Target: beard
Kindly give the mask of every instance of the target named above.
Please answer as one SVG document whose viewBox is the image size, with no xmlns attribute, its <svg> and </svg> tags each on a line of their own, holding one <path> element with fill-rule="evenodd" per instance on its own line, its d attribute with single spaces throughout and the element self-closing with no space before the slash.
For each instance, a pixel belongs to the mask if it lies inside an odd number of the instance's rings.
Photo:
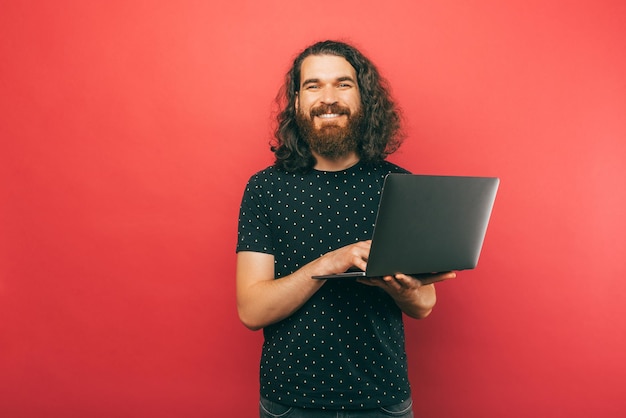
<svg viewBox="0 0 626 418">
<path fill-rule="evenodd" d="M 306 115 L 305 113 L 298 110 L 296 116 L 296 121 L 302 136 L 313 152 L 323 157 L 333 160 L 341 158 L 357 150 L 361 133 L 362 119 L 362 114 L 359 110 L 357 113 L 352 114 L 348 108 L 335 104 L 331 105 L 321 105 L 311 110 L 310 115 Z M 314 117 L 326 113 L 334 113 L 342 115 L 346 115 L 348 121 L 345 126 L 340 126 L 333 122 L 323 122 L 321 127 L 315 127 Z"/>
</svg>

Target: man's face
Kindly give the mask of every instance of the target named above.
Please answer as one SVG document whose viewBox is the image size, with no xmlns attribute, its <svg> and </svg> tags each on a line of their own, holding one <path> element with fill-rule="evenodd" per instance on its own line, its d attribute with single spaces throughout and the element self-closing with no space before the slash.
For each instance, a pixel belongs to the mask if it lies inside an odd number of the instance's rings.
<svg viewBox="0 0 626 418">
<path fill-rule="evenodd" d="M 328 55 L 313 55 L 304 59 L 301 66 L 300 88 L 296 101 L 296 109 L 298 125 L 303 135 L 309 144 L 313 152 L 328 158 L 337 158 L 342 157 L 355 150 L 360 130 L 361 112 L 361 100 L 355 70 L 343 57 Z"/>
</svg>

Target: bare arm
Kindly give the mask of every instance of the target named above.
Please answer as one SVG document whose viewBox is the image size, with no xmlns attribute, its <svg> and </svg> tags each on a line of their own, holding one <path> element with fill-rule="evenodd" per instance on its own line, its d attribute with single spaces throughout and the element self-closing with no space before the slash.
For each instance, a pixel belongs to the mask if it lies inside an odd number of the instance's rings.
<svg viewBox="0 0 626 418">
<path fill-rule="evenodd" d="M 354 266 L 364 270 L 370 247 L 370 241 L 366 241 L 353 244 L 328 253 L 321 257 L 309 263 L 290 275 L 275 279 L 274 262 L 274 256 L 255 252 L 239 252 L 237 256 L 237 271 L 236 275 L 237 285 L 237 306 L 240 319 L 246 327 L 255 330 L 259 329 L 288 317 L 303 305 L 326 281 L 313 279 L 311 276 L 340 273 Z"/>
</svg>

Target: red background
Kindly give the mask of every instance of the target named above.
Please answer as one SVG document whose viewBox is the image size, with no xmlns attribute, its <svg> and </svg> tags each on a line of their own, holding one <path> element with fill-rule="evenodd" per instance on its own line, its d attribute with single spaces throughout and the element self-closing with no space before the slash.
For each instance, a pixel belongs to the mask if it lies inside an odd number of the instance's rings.
<svg viewBox="0 0 626 418">
<path fill-rule="evenodd" d="M 391 160 L 417 173 L 499 176 L 502 181 L 479 267 L 438 286 L 439 304 L 429 319 L 407 324 L 409 358 L 417 417 L 625 417 L 626 287 L 626 5 L 623 1 L 453 0 L 442 1 L 332 2 L 268 1 L 61 1 L 3 1 L 0 6 L 0 211 L 0 414 L 4 417 L 248 417 L 256 415 L 261 334 L 248 331 L 239 323 L 235 309 L 234 274 L 237 212 L 244 185 L 251 174 L 271 163 L 272 100 L 293 57 L 304 46 L 327 37 L 354 42 L 380 66 L 405 114 L 409 139 Z"/>
</svg>

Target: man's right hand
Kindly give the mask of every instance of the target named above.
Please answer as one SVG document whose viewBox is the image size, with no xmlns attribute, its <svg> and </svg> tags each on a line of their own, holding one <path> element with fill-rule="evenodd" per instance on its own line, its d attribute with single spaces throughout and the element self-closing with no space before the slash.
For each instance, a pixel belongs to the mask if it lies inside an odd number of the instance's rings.
<svg viewBox="0 0 626 418">
<path fill-rule="evenodd" d="M 326 282 L 322 280 L 311 280 L 312 276 L 326 275 L 341 273 L 353 267 L 365 270 L 372 241 L 365 241 L 352 244 L 330 252 L 307 264 L 290 275 L 275 279 L 274 256 L 269 254 L 245 251 L 237 253 L 237 269 L 236 274 L 237 290 L 237 306 L 240 319 L 245 326 L 251 329 L 256 330 L 286 318 L 291 315 L 305 303 Z"/>
<path fill-rule="evenodd" d="M 344 272 L 355 267 L 365 272 L 366 268 L 371 246 L 371 240 L 367 240 L 345 246 L 324 255 L 318 260 L 324 264 L 323 268 L 328 269 L 329 272 L 323 274 L 336 274 Z"/>
</svg>

